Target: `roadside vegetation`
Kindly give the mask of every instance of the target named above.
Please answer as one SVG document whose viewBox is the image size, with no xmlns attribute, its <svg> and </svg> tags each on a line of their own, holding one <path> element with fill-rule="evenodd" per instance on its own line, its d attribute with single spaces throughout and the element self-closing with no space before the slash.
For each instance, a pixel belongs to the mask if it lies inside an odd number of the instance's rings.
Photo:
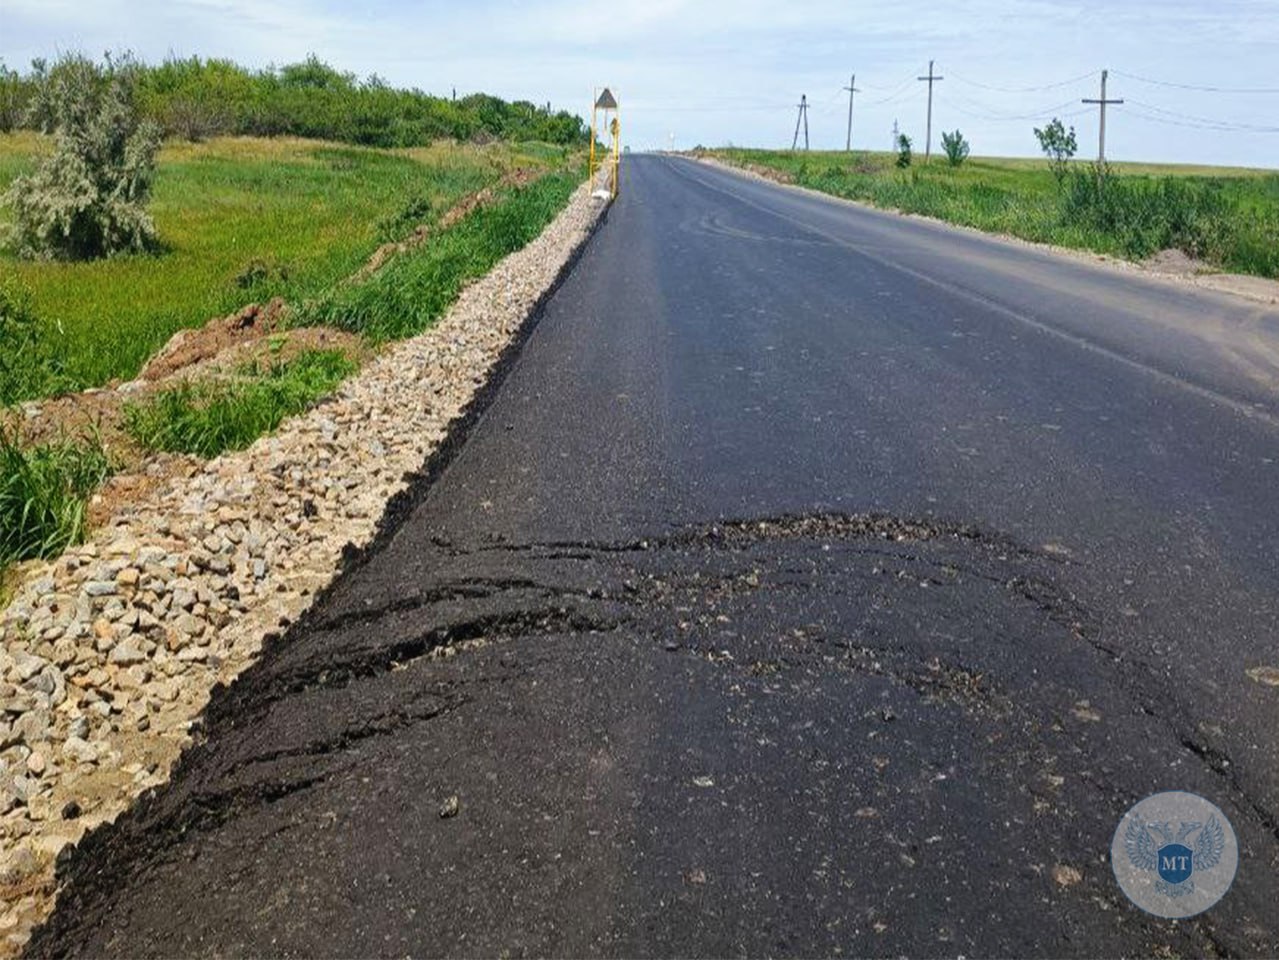
<svg viewBox="0 0 1279 960">
<path fill-rule="evenodd" d="M 533 240 L 563 207 L 582 179 L 579 171 L 566 171 L 545 176 L 531 185 L 504 190 L 494 204 L 479 209 L 415 253 L 397 258 L 363 284 L 336 287 L 324 296 L 304 305 L 296 322 L 303 324 L 318 324 L 358 333 L 378 343 L 418 334 L 442 314 L 455 299 L 466 282 L 485 274 L 500 260 Z"/>
<path fill-rule="evenodd" d="M 113 379 L 129 379 L 176 331 L 278 296 L 293 303 L 321 295 L 360 266 L 380 243 L 408 234 L 418 223 L 430 223 L 466 195 L 493 184 L 517 166 L 542 171 L 565 163 L 564 149 L 504 144 L 484 146 L 444 144 L 404 151 L 386 151 L 297 140 L 223 139 L 197 145 L 171 144 L 162 149 L 150 210 L 162 249 L 159 253 L 70 263 L 20 260 L 14 252 L 0 252 L 0 270 L 8 275 L 9 300 L 23 305 L 22 359 L 0 377 L 0 403 L 99 386 Z M 32 167 L 45 144 L 30 134 L 0 135 L 0 189 L 20 169 Z"/>
<path fill-rule="evenodd" d="M 307 351 L 290 360 L 261 365 L 255 362 L 240 368 L 227 380 L 187 381 L 162 390 L 138 404 L 125 405 L 124 419 L 129 432 L 144 450 L 194 454 L 208 459 L 227 451 L 243 449 L 257 438 L 274 430 L 285 418 L 304 411 L 317 400 L 333 391 L 357 367 L 340 351 Z"/>
<path fill-rule="evenodd" d="M 26 75 L 0 68 L 0 572 L 14 562 L 55 555 L 84 536 L 86 502 L 115 466 L 129 469 L 156 451 L 211 457 L 243 448 L 333 391 L 378 344 L 419 333 L 448 309 L 464 285 L 540 234 L 582 180 L 584 130 L 578 117 L 480 95 L 454 101 L 356 79 L 315 61 L 254 73 L 220 61 L 173 61 L 151 68 L 125 57 L 100 63 L 69 54 Z M 92 390 L 136 377 L 167 343 L 159 380 L 127 396 Z M 210 349 L 193 356 L 171 337 L 188 329 Z M 271 351 L 225 352 L 268 342 Z M 311 343 L 340 349 L 301 349 Z"/>
<path fill-rule="evenodd" d="M 894 154 L 820 152 L 804 153 L 734 149 L 706 151 L 708 155 L 737 166 L 761 168 L 795 184 L 850 199 L 1029 240 L 1141 260 L 1165 250 L 1178 250 L 1212 268 L 1279 279 L 1279 174 L 1258 171 L 1129 164 L 1115 164 L 1103 171 L 1071 159 L 1073 139 L 1066 130 L 1052 130 L 1045 148 L 1050 161 L 1004 160 L 959 156 L 925 167 L 911 156 L 909 141 Z M 957 153 L 962 152 L 956 134 L 948 135 Z"/>
<path fill-rule="evenodd" d="M 156 124 L 166 136 L 194 141 L 225 135 L 264 137 L 294 136 L 381 147 L 424 146 L 443 139 L 459 141 L 539 141 L 568 146 L 585 146 L 589 134 L 581 119 L 572 113 L 527 101 L 508 102 L 486 94 L 435 96 L 419 90 L 394 89 L 376 75 L 361 80 L 312 56 L 303 62 L 252 71 L 226 59 L 170 58 L 157 65 L 137 64 L 137 103 L 140 120 Z M 29 104 L 38 97 L 42 74 L 51 68 L 37 60 L 26 74 L 0 63 L 0 133 L 29 125 Z M 76 57 L 64 57 L 50 69 L 55 73 Z"/>
<path fill-rule="evenodd" d="M 23 446 L 16 435 L 0 428 L 0 581 L 6 566 L 19 561 L 54 555 L 80 540 L 84 532 L 87 497 L 110 475 L 110 459 L 102 446 L 94 437 Z"/>
</svg>

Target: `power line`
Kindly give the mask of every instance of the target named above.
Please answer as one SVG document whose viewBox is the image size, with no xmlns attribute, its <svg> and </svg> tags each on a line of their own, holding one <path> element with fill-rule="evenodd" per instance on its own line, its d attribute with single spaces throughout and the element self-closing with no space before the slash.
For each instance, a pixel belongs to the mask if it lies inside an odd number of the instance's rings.
<svg viewBox="0 0 1279 960">
<path fill-rule="evenodd" d="M 1090 79 L 1096 75 L 1096 70 L 1065 80 L 1038 86 L 1019 88 L 1009 88 L 990 85 L 967 79 L 951 71 L 951 76 L 962 83 L 983 89 L 997 92 L 1013 94 L 1041 92 L 1071 85 Z"/>
<path fill-rule="evenodd" d="M 1279 132 L 1279 126 L 1268 126 L 1220 120 L 1175 112 L 1153 105 L 1130 99 L 1128 105 L 1138 107 L 1137 111 L 1133 112 L 1135 116 L 1141 116 L 1148 111 L 1154 115 L 1145 118 L 1175 125 L 1228 132 L 1255 132 L 1272 133 Z"/>
<path fill-rule="evenodd" d="M 1159 80 L 1115 70 L 1114 73 L 1127 79 L 1158 86 L 1195 91 L 1236 94 L 1279 94 L 1279 88 L 1233 88 L 1195 85 L 1176 82 Z"/>
<path fill-rule="evenodd" d="M 999 112 L 961 96 L 950 93 L 943 98 L 945 103 L 974 118 L 997 121 L 1018 121 L 1039 119 L 1047 115 L 1056 114 L 1077 103 L 1073 99 L 1062 103 L 1027 112 L 1014 114 Z M 1075 113 L 1091 112 L 1082 110 Z"/>
<path fill-rule="evenodd" d="M 908 76 L 904 78 L 898 83 L 891 86 L 880 87 L 875 85 L 867 85 L 866 89 L 870 91 L 886 92 L 891 95 L 907 87 L 912 87 L 916 81 L 915 77 L 919 70 L 915 70 Z M 922 66 L 918 69 L 923 70 Z"/>
</svg>

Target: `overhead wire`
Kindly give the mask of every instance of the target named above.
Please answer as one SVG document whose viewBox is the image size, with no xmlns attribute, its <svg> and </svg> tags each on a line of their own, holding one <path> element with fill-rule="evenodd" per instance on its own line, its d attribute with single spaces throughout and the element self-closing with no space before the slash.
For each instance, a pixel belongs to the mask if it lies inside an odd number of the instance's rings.
<svg viewBox="0 0 1279 960">
<path fill-rule="evenodd" d="M 1205 85 L 1188 84 L 1179 82 L 1159 80 L 1125 72 L 1121 70 L 1110 70 L 1112 74 L 1126 79 L 1157 86 L 1193 91 L 1234 94 L 1279 94 L 1279 88 L 1236 88 Z"/>
<path fill-rule="evenodd" d="M 1075 84 L 1097 76 L 1097 71 L 1092 71 L 1072 78 L 1038 86 L 1015 88 L 1010 88 L 991 85 L 969 79 L 948 70 L 949 77 L 957 80 L 961 83 L 987 90 L 997 92 L 1013 94 L 1042 92 Z"/>
</svg>

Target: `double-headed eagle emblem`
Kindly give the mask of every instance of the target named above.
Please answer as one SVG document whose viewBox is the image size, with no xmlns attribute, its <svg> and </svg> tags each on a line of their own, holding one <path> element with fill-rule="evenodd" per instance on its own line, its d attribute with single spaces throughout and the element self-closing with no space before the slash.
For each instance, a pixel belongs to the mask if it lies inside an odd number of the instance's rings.
<svg viewBox="0 0 1279 960">
<path fill-rule="evenodd" d="M 1124 843 L 1128 857 L 1137 869 L 1157 872 L 1156 889 L 1169 897 L 1181 897 L 1194 892 L 1193 875 L 1211 870 L 1220 863 L 1226 845 L 1224 829 L 1214 814 L 1205 824 L 1199 821 L 1181 822 L 1175 830 L 1171 822 L 1144 822 L 1132 817 L 1124 834 Z"/>
</svg>

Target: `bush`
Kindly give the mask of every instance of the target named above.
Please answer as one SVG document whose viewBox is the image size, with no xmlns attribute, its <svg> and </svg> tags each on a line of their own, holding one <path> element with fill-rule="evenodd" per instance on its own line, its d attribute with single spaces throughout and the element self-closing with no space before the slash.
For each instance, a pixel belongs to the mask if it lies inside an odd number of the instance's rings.
<svg viewBox="0 0 1279 960">
<path fill-rule="evenodd" d="M 912 152 L 912 148 L 913 144 L 911 138 L 905 134 L 900 134 L 897 141 L 897 156 L 895 162 L 896 166 L 901 169 L 906 169 L 911 165 L 913 157 Z"/>
<path fill-rule="evenodd" d="M 0 133 L 9 133 L 20 125 L 26 112 L 30 85 L 15 71 L 8 68 L 0 60 Z"/>
<path fill-rule="evenodd" d="M 69 259 L 92 259 L 120 252 L 145 250 L 154 240 L 154 227 L 146 211 L 160 138 L 158 126 L 141 119 L 134 98 L 139 69 L 127 58 L 118 62 L 108 58 L 102 66 L 86 58 L 68 54 L 50 70 L 40 61 L 35 66 L 35 90 L 30 112 L 39 129 L 54 136 L 54 150 L 33 175 L 15 179 L 6 196 L 14 211 L 14 244 L 21 256 Z"/>
<path fill-rule="evenodd" d="M 271 432 L 287 417 L 301 412 L 332 390 L 357 367 L 338 350 L 305 351 L 290 361 L 275 363 L 264 369 L 253 366 L 240 370 L 238 378 L 224 382 L 186 383 L 164 390 L 141 403 L 126 406 L 124 414 L 127 431 L 146 449 L 213 457 L 225 451 L 243 449 L 260 436 Z"/>
<path fill-rule="evenodd" d="M 110 473 L 110 464 L 102 447 L 96 440 L 68 441 L 22 448 L 15 437 L 0 429 L 0 567 L 23 560 L 54 556 L 83 538 L 85 527 L 85 506 L 88 498 Z"/>
<path fill-rule="evenodd" d="M 1069 168 L 1069 162 L 1077 150 L 1077 140 L 1073 125 L 1068 131 L 1058 118 L 1054 118 L 1045 128 L 1034 128 L 1034 133 L 1040 144 L 1042 151 L 1049 160 L 1050 167 L 1059 184 L 1063 183 Z"/>
<path fill-rule="evenodd" d="M 952 133 L 943 132 L 941 137 L 943 148 L 950 167 L 960 167 L 970 154 L 970 146 L 958 129 Z"/>
</svg>

